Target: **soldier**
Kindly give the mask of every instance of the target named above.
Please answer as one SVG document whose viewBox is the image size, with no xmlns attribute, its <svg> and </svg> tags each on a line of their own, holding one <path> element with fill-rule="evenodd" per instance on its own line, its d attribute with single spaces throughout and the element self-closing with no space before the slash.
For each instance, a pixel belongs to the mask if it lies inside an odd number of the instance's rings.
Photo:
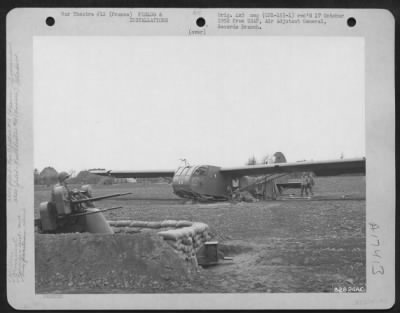
<svg viewBox="0 0 400 313">
<path fill-rule="evenodd" d="M 232 191 L 235 192 L 238 188 L 239 190 L 239 178 L 233 178 L 232 181 Z"/>
<path fill-rule="evenodd" d="M 70 176 L 68 173 L 64 172 L 60 172 L 58 175 L 58 183 L 53 186 L 51 197 L 53 203 L 57 203 L 55 195 L 56 191 L 56 188 L 63 187 L 62 193 L 64 194 L 63 198 L 66 205 L 70 197 L 70 191 L 67 185 L 66 179 L 67 180 Z"/>
<path fill-rule="evenodd" d="M 306 196 L 308 196 L 308 186 L 307 188 L 308 182 L 308 177 L 306 172 L 303 172 L 302 176 L 301 177 L 301 195 L 302 197 L 305 191 Z"/>
<path fill-rule="evenodd" d="M 240 185 L 239 178 L 233 178 L 232 181 L 232 198 L 235 200 L 239 200 L 240 202 L 240 188 L 239 190 Z"/>
<path fill-rule="evenodd" d="M 312 194 L 313 196 L 312 186 L 314 185 L 314 181 L 312 176 L 311 173 L 308 173 L 307 176 L 308 177 L 307 180 L 307 187 L 306 194 L 308 190 L 311 196 Z"/>
<path fill-rule="evenodd" d="M 69 188 L 68 188 L 66 180 L 70 177 L 70 176 L 71 175 L 66 172 L 60 172 L 58 175 L 58 183 L 54 186 L 63 186 L 69 193 Z"/>
</svg>

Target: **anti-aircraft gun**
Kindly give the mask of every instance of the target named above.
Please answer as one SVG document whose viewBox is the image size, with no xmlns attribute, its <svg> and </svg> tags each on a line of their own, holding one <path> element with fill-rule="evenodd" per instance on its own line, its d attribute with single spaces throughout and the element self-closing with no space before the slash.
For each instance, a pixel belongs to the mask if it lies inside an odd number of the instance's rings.
<svg viewBox="0 0 400 313">
<path fill-rule="evenodd" d="M 64 185 L 54 186 L 52 191 L 51 200 L 40 204 L 40 218 L 35 220 L 35 225 L 41 233 L 89 232 L 94 233 L 113 233 L 102 213 L 106 211 L 123 208 L 120 206 L 102 209 L 96 208 L 94 201 L 102 200 L 125 195 L 130 194 L 130 192 L 113 194 L 103 196 L 93 197 L 91 189 L 89 185 L 85 185 L 78 189 L 69 190 Z"/>
</svg>

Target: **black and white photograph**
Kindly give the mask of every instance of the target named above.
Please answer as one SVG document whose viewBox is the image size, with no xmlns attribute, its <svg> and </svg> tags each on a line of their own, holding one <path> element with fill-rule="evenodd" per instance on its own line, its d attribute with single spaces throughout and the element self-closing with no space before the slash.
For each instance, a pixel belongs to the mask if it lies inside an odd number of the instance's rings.
<svg viewBox="0 0 400 313">
<path fill-rule="evenodd" d="M 9 74 L 8 133 L 22 126 L 24 133 L 7 139 L 23 148 L 8 151 L 9 162 L 23 154 L 30 160 L 23 169 L 29 191 L 23 214 L 16 217 L 18 224 L 31 224 L 11 243 L 19 246 L 8 255 L 12 284 L 25 283 L 22 272 L 29 271 L 32 296 L 54 302 L 84 295 L 101 297 L 153 295 L 184 296 L 245 296 L 343 294 L 367 296 L 371 286 L 368 282 L 390 273 L 392 265 L 380 246 L 386 232 L 379 218 L 370 218 L 380 187 L 371 190 L 370 177 L 376 178 L 376 163 L 388 155 L 387 169 L 381 172 L 383 181 L 390 182 L 394 149 L 390 109 L 394 109 L 394 94 L 387 93 L 381 112 L 375 114 L 371 86 L 379 72 L 373 72 L 371 41 L 362 36 L 368 16 L 344 10 L 318 10 L 214 9 L 204 10 L 132 9 L 79 9 L 68 8 L 34 12 L 42 25 L 32 30 L 27 70 L 17 52 L 18 44 L 8 46 Z M 9 203 L 24 195 L 14 166 L 21 167 L 19 162 L 9 163 Z M 28 241 L 32 242 L 30 262 L 17 262 Z M 169 308 L 181 308 L 178 298 L 170 298 Z M 212 299 L 209 305 L 187 304 L 186 308 L 212 308 Z M 21 83 L 24 74 L 31 79 L 28 87 Z M 377 117 L 384 123 L 371 132 Z M 225 300 L 214 307 L 232 308 Z M 393 214 L 389 194 L 387 215 Z M 144 308 L 162 307 L 150 301 Z M 361 299 L 352 303 L 361 306 L 369 304 Z M 24 87 L 27 95 L 18 97 Z M 389 143 L 380 141 L 382 133 Z M 29 96 L 29 106 L 22 103 Z M 381 66 L 387 68 L 391 60 Z"/>
</svg>

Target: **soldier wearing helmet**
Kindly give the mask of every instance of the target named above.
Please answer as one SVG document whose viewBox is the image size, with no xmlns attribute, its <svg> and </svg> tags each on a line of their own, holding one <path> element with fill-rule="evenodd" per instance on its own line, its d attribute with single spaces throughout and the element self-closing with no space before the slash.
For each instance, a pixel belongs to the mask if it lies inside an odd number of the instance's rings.
<svg viewBox="0 0 400 313">
<path fill-rule="evenodd" d="M 54 186 L 63 186 L 68 194 L 69 194 L 70 191 L 67 184 L 67 181 L 66 181 L 70 176 L 71 175 L 66 172 L 60 172 L 58 175 L 58 183 Z"/>
<path fill-rule="evenodd" d="M 63 187 L 64 198 L 65 200 L 69 199 L 70 195 L 70 191 L 67 185 L 67 183 L 66 181 L 70 176 L 71 175 L 66 172 L 60 172 L 58 175 L 58 183 L 53 186 L 52 193 L 52 200 L 54 203 L 54 198 L 55 190 L 56 188 Z"/>
<path fill-rule="evenodd" d="M 70 176 L 71 175 L 66 172 L 60 172 L 58 175 L 58 180 L 60 185 L 65 185 L 66 183 L 66 181 Z"/>
</svg>

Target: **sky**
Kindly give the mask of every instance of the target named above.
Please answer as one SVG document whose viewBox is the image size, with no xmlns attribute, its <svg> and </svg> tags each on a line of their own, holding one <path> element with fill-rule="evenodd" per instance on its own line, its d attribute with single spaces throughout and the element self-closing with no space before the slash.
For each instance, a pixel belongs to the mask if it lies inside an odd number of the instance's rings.
<svg viewBox="0 0 400 313">
<path fill-rule="evenodd" d="M 149 37 L 145 36 L 97 37 L 48 37 L 34 37 L 34 113 L 33 117 L 34 141 L 34 166 L 40 170 L 47 166 L 54 166 L 58 171 L 97 168 L 127 170 L 174 169 L 180 165 L 179 159 L 186 158 L 190 164 L 206 164 L 222 166 L 242 166 L 253 155 L 258 159 L 278 151 L 283 152 L 288 161 L 339 159 L 342 153 L 345 158 L 365 157 L 365 99 L 364 40 L 360 37 L 276 37 L 272 36 L 224 37 Z"/>
</svg>

